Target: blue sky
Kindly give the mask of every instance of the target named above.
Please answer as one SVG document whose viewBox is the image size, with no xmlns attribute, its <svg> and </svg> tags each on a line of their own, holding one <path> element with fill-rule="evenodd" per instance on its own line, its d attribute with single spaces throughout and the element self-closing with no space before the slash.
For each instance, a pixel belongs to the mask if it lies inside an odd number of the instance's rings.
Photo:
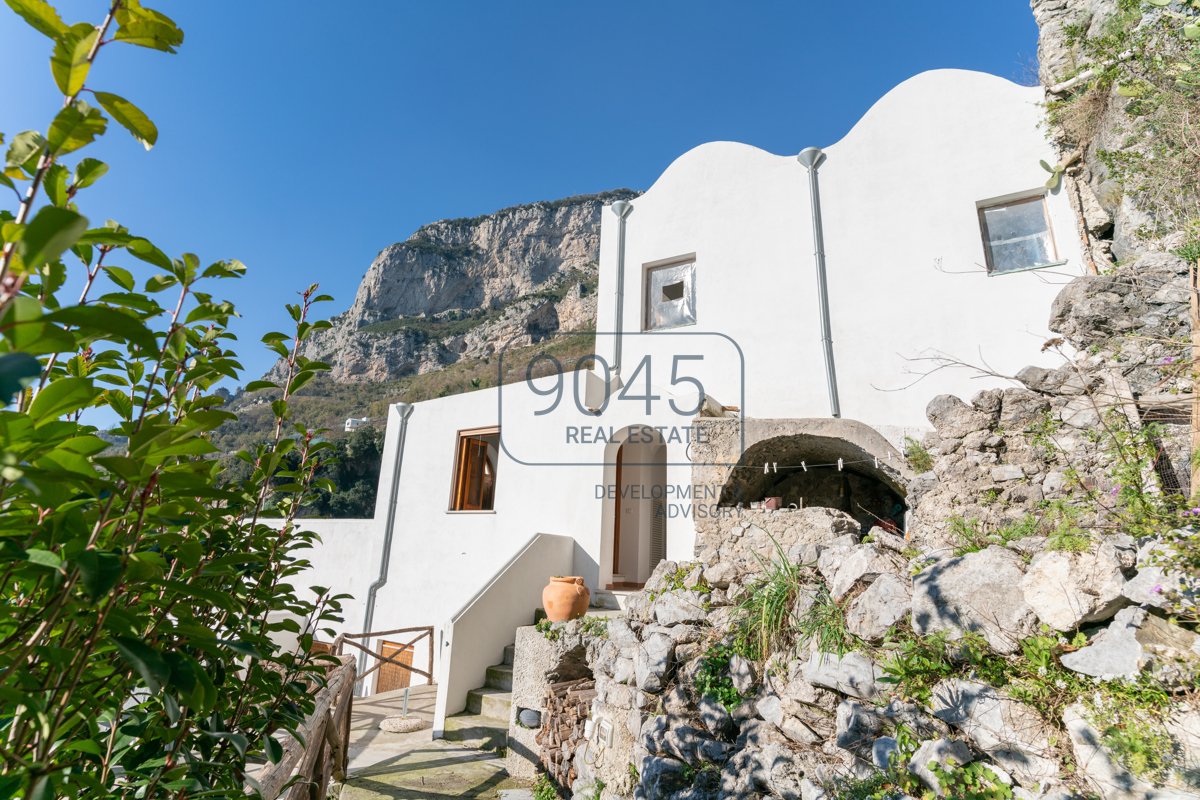
<svg viewBox="0 0 1200 800">
<path fill-rule="evenodd" d="M 81 210 L 96 222 L 113 217 L 172 253 L 195 251 L 204 259 L 239 258 L 250 267 L 246 279 L 224 289 L 244 317 L 235 324 L 248 382 L 273 361 L 257 341 L 263 332 L 286 325 L 282 306 L 311 281 L 336 297 L 327 313 L 344 311 L 376 252 L 432 220 L 490 212 L 508 205 L 620 187 L 646 188 L 676 156 L 707 140 L 738 140 L 781 154 L 835 142 L 887 89 L 922 70 L 944 67 L 975 69 L 1030 83 L 1035 68 L 1036 28 L 1025 0 L 937 0 L 845 3 L 665 1 L 591 3 L 538 0 L 505 3 L 273 0 L 146 0 L 175 18 L 188 37 L 177 56 L 117 46 L 104 49 L 87 85 L 124 95 L 144 109 L 160 127 L 160 143 L 149 154 L 114 125 L 96 152 L 113 170 L 82 198 Z M 46 125 L 58 104 L 48 65 L 49 41 L 0 6 L 0 128 L 6 135 Z M 101 0 L 58 2 L 68 22 L 103 18 Z"/>
</svg>

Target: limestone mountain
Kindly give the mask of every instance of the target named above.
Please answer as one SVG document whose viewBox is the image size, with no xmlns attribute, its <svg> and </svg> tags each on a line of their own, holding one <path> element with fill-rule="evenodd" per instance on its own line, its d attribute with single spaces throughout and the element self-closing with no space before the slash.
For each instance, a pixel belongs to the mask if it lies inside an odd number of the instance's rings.
<svg viewBox="0 0 1200 800">
<path fill-rule="evenodd" d="M 567 363 L 591 350 L 590 337 L 561 334 L 595 329 L 601 208 L 608 203 L 637 196 L 636 191 L 622 189 L 510 207 L 484 216 L 439 221 L 423 226 L 404 241 L 384 248 L 370 265 L 348 310 L 332 319 L 332 327 L 311 337 L 301 354 L 332 365 L 292 399 L 292 410 L 303 424 L 339 433 L 347 417 L 385 418 L 388 404 L 400 400 L 414 402 L 495 385 L 499 379 L 495 354 L 500 349 L 516 354 L 543 350 Z M 238 394 L 227 403 L 238 416 L 217 430 L 213 441 L 228 454 L 268 439 L 273 423 L 268 401 L 278 393 L 268 390 Z M 281 380 L 279 363 L 265 377 Z"/>
<path fill-rule="evenodd" d="M 330 378 L 337 383 L 379 383 L 439 370 L 458 361 L 488 357 L 499 348 L 537 344 L 561 332 L 584 330 L 594 327 L 601 208 L 607 203 L 636 196 L 633 190 L 618 190 L 511 207 L 479 217 L 437 221 L 420 228 L 406 240 L 383 249 L 368 268 L 349 310 L 333 318 L 333 327 L 311 338 L 303 355 L 331 364 Z"/>
</svg>

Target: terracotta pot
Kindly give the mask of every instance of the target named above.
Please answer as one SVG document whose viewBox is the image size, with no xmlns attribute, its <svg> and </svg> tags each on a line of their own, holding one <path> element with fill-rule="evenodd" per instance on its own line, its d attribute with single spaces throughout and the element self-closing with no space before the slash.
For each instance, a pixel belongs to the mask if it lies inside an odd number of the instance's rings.
<svg viewBox="0 0 1200 800">
<path fill-rule="evenodd" d="M 549 620 L 553 622 L 561 622 L 581 617 L 586 613 L 590 599 L 590 593 L 581 576 L 553 576 L 543 590 L 542 597 L 543 607 Z"/>
</svg>

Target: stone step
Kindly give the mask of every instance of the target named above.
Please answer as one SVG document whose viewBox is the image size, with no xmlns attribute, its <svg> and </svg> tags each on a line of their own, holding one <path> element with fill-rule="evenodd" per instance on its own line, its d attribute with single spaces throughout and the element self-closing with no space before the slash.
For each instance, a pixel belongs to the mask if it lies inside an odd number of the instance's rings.
<svg viewBox="0 0 1200 800">
<path fill-rule="evenodd" d="M 506 728 L 511 708 L 511 692 L 484 687 L 468 691 L 466 709 L 469 713 L 478 714 L 503 720 Z"/>
<path fill-rule="evenodd" d="M 511 692 L 513 683 L 513 668 L 511 664 L 499 664 L 487 668 L 486 675 L 485 688 L 499 689 L 504 691 Z"/>
<path fill-rule="evenodd" d="M 509 666 L 514 665 L 515 651 L 515 644 L 511 644 L 504 647 L 502 664 Z"/>
<path fill-rule="evenodd" d="M 454 742 L 473 749 L 484 750 L 496 750 L 507 745 L 507 720 L 465 712 L 447 717 L 444 724 L 443 737 L 446 741 Z"/>
</svg>

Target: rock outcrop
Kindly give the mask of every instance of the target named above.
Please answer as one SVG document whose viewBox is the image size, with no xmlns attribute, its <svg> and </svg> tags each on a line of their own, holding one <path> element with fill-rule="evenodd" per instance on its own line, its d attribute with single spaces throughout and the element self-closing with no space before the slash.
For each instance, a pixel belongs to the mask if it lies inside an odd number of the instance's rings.
<svg viewBox="0 0 1200 800">
<path fill-rule="evenodd" d="M 594 326 L 601 207 L 616 200 L 634 197 L 637 193 L 627 189 L 512 207 L 475 218 L 438 221 L 422 227 L 403 242 L 384 248 L 369 267 L 348 310 L 332 319 L 333 328 L 315 333 L 302 350 L 306 357 L 331 363 L 330 377 L 339 382 L 381 382 L 438 369 L 462 359 L 488 357 L 498 349 L 536 343 L 561 332 L 585 330 Z"/>
</svg>

